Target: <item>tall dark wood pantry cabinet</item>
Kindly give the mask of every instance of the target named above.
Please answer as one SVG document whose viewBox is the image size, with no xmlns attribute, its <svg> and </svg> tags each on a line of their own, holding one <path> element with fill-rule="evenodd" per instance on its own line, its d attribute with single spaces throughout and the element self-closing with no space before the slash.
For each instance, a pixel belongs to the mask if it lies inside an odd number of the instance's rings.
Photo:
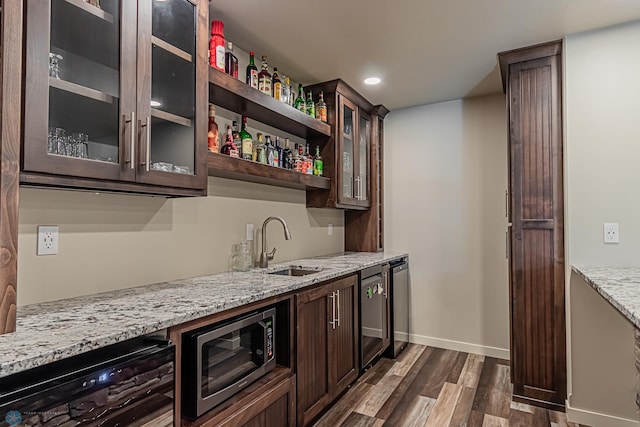
<svg viewBox="0 0 640 427">
<path fill-rule="evenodd" d="M 506 91 L 509 122 L 509 216 L 510 270 L 511 369 L 514 399 L 549 407 L 563 407 L 566 397 L 565 288 L 564 247 L 563 168 L 561 63 L 562 43 L 558 41 L 499 54 L 500 62 Z"/>
</svg>

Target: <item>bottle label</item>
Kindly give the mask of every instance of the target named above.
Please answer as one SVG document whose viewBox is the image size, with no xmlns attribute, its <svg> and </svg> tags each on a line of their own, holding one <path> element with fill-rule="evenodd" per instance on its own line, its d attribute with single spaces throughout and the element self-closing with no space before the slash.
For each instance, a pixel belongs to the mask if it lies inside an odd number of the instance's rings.
<svg viewBox="0 0 640 427">
<path fill-rule="evenodd" d="M 259 80 L 259 85 L 258 89 L 262 92 L 266 94 L 271 96 L 271 80 L 267 78 L 262 78 L 260 79 Z"/>
<path fill-rule="evenodd" d="M 274 86 L 274 90 L 273 97 L 278 100 L 282 100 L 282 85 L 280 82 L 276 82 L 273 86 Z"/>
<path fill-rule="evenodd" d="M 316 109 L 316 114 L 317 118 L 326 123 L 327 121 L 327 108 L 325 107 L 321 107 Z"/>
<path fill-rule="evenodd" d="M 215 65 L 219 70 L 224 71 L 225 71 L 225 50 L 224 46 L 220 45 L 216 46 L 216 61 Z"/>
<path fill-rule="evenodd" d="M 253 142 L 251 138 L 243 138 L 242 141 L 242 149 L 243 157 L 245 157 L 245 153 L 247 153 L 250 157 L 253 151 Z"/>
<path fill-rule="evenodd" d="M 250 79 L 250 84 L 252 88 L 257 89 L 258 89 L 258 71 L 256 70 L 251 70 Z"/>
</svg>

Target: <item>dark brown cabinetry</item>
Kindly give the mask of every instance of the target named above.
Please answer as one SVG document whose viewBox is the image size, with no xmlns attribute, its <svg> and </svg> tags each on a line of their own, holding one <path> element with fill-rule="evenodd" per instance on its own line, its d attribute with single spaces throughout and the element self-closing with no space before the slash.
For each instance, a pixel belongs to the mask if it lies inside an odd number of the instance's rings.
<svg viewBox="0 0 640 427">
<path fill-rule="evenodd" d="M 21 110 L 22 56 L 22 0 L 5 0 L 0 2 L 0 85 L 1 102 L 0 109 L 0 212 L 0 251 L 3 260 L 0 266 L 0 334 L 14 332 L 16 328 L 17 290 L 17 255 L 18 233 L 18 186 L 21 130 L 20 125 Z"/>
<path fill-rule="evenodd" d="M 296 294 L 297 330 L 296 360 L 297 372 L 297 417 L 299 426 L 306 425 L 311 421 L 357 378 L 359 369 L 358 364 L 358 331 L 357 276 L 354 275 Z"/>
<path fill-rule="evenodd" d="M 197 195 L 206 193 L 206 123 L 208 3 L 203 0 L 136 1 L 102 0 L 99 8 L 81 0 L 26 0 L 26 36 L 24 140 L 21 183 L 175 195 Z"/>
<path fill-rule="evenodd" d="M 549 406 L 564 406 L 566 391 L 564 252 L 563 176 L 561 74 L 561 41 L 545 44 L 499 54 L 508 102 L 509 125 L 510 267 L 511 365 L 514 399 Z"/>
<path fill-rule="evenodd" d="M 374 190 L 372 183 L 372 172 L 370 163 L 372 156 L 372 142 L 374 138 L 374 124 L 372 118 L 374 106 L 341 80 L 335 80 L 307 87 L 313 93 L 314 99 L 318 98 L 319 91 L 323 91 L 328 108 L 328 121 L 332 129 L 331 139 L 322 149 L 322 153 L 325 163 L 325 172 L 332 180 L 331 190 L 327 192 L 319 192 L 308 198 L 308 207 L 328 207 L 365 210 L 371 206 L 371 195 Z"/>
</svg>

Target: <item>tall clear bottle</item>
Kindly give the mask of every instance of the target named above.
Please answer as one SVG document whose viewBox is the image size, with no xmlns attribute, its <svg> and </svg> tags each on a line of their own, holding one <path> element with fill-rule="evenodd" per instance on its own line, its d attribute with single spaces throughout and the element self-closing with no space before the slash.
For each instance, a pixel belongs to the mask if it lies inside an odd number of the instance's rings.
<svg viewBox="0 0 640 427">
<path fill-rule="evenodd" d="M 262 92 L 272 97 L 272 78 L 271 74 L 268 70 L 267 57 L 263 54 L 262 59 L 261 71 L 258 74 L 258 89 Z"/>
<path fill-rule="evenodd" d="M 250 51 L 250 60 L 248 65 L 246 69 L 246 83 L 255 89 L 258 89 L 258 71 L 256 65 L 255 67 L 254 51 Z"/>
<path fill-rule="evenodd" d="M 290 80 L 289 77 L 284 77 L 283 75 L 284 79 L 284 83 L 282 85 L 282 94 L 281 101 L 285 103 L 286 104 L 290 104 L 291 92 Z"/>
<path fill-rule="evenodd" d="M 326 123 L 327 121 L 327 105 L 325 101 L 324 100 L 323 91 L 321 91 L 320 90 L 318 103 L 316 105 L 316 118 Z"/>
</svg>

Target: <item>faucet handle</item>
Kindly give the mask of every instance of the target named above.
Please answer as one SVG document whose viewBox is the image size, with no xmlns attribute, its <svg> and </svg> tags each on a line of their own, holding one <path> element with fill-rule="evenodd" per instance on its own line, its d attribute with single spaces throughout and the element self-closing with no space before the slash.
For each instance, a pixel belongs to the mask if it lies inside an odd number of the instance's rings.
<svg viewBox="0 0 640 427">
<path fill-rule="evenodd" d="M 277 249 L 275 246 L 272 251 L 267 254 L 268 260 L 273 260 Z"/>
</svg>

